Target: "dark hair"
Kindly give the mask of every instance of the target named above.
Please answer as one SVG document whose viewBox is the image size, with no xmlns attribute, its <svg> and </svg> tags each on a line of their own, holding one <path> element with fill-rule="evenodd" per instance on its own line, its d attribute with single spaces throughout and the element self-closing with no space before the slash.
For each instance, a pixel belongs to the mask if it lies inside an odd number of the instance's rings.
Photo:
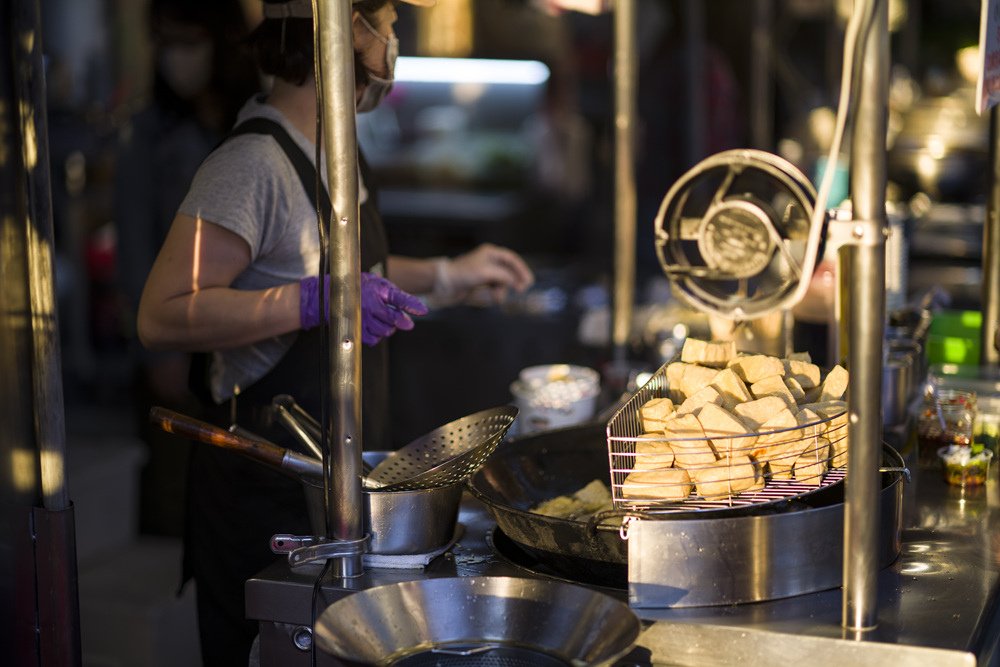
<svg viewBox="0 0 1000 667">
<path fill-rule="evenodd" d="M 312 19 L 290 18 L 286 19 L 265 19 L 251 34 L 249 40 L 252 54 L 262 72 L 280 78 L 296 85 L 302 85 L 314 71 L 314 59 Z M 352 4 L 352 9 L 359 12 L 368 22 L 374 22 L 374 16 L 380 9 L 395 0 L 361 0 Z M 368 84 L 369 77 L 360 60 L 360 53 L 355 50 L 354 65 L 356 85 Z M 270 0 L 277 3 L 282 0 Z"/>
<path fill-rule="evenodd" d="M 164 21 L 201 26 L 209 36 L 213 47 L 211 87 L 218 95 L 223 109 L 222 126 L 227 129 L 234 122 L 238 111 L 250 96 L 259 90 L 258 73 L 245 46 L 247 28 L 240 0 L 152 0 L 149 6 L 149 30 L 156 39 Z M 162 107 L 182 116 L 191 113 L 191 103 L 179 97 L 169 86 L 158 68 L 154 68 L 153 96 Z"/>
</svg>

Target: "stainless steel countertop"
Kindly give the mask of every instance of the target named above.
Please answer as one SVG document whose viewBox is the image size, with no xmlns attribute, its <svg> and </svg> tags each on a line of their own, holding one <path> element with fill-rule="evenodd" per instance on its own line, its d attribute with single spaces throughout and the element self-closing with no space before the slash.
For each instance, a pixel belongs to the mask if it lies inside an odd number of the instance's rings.
<svg viewBox="0 0 1000 667">
<path fill-rule="evenodd" d="M 834 590 L 768 602 L 720 607 L 635 610 L 647 625 L 629 664 L 683 665 L 786 664 L 797 654 L 811 664 L 980 665 L 1000 663 L 996 645 L 1000 637 L 998 574 L 1000 564 L 1000 496 L 996 463 L 986 486 L 966 491 L 946 485 L 937 469 L 921 469 L 911 464 L 912 480 L 905 488 L 902 552 L 898 560 L 879 574 L 878 627 L 862 637 L 846 637 L 841 627 L 841 592 Z M 351 591 L 423 577 L 458 576 L 535 576 L 495 555 L 487 539 L 494 522 L 481 505 L 467 496 L 458 519 L 466 530 L 457 544 L 423 571 L 371 570 L 349 584 Z M 247 613 L 250 618 L 299 625 L 309 625 L 309 602 L 318 568 L 292 571 L 282 559 L 247 583 Z M 324 599 L 331 602 L 350 591 L 346 588 L 327 584 L 322 591 Z"/>
</svg>

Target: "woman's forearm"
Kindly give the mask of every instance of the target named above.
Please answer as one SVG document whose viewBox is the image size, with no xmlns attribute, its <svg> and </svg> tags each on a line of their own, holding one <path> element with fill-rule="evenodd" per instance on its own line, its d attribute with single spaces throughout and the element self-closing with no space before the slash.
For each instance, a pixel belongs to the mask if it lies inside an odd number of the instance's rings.
<svg viewBox="0 0 1000 667">
<path fill-rule="evenodd" d="M 262 290 L 241 290 L 225 287 L 212 287 L 151 302 L 143 298 L 138 315 L 138 331 L 140 339 L 147 348 L 189 351 L 204 351 L 230 348 L 253 343 L 275 336 L 298 330 L 300 326 L 299 301 L 299 285 L 295 283 Z"/>
<path fill-rule="evenodd" d="M 387 278 L 405 291 L 418 295 L 430 293 L 434 289 L 435 279 L 435 269 L 433 260 L 408 257 L 396 255 L 390 255 L 387 262 Z"/>
</svg>

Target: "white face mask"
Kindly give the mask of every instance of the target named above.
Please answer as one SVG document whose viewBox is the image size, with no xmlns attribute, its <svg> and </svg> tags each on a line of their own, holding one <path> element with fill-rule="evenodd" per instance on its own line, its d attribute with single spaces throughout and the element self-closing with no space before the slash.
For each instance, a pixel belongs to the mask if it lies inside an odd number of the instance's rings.
<svg viewBox="0 0 1000 667">
<path fill-rule="evenodd" d="M 376 108 L 391 90 L 394 82 L 394 69 L 399 50 L 399 41 L 395 34 L 391 34 L 388 38 L 384 37 L 361 16 L 359 21 L 380 41 L 386 46 L 385 62 L 387 70 L 387 77 L 383 78 L 374 74 L 369 69 L 368 74 L 369 80 L 356 107 L 357 112 L 362 113 L 370 111 Z"/>
<path fill-rule="evenodd" d="M 164 47 L 159 56 L 159 64 L 160 72 L 171 89 L 182 99 L 189 100 L 205 90 L 211 81 L 213 49 L 211 42 L 206 40 L 190 44 L 176 44 Z"/>
</svg>

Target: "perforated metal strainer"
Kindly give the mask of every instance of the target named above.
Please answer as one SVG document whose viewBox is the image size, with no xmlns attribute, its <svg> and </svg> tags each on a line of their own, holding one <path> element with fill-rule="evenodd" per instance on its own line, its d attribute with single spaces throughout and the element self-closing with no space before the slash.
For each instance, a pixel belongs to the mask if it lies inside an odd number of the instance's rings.
<svg viewBox="0 0 1000 667">
<path fill-rule="evenodd" d="M 373 469 L 366 479 L 368 489 L 380 491 L 407 491 L 441 487 L 464 481 L 482 466 L 506 434 L 519 411 L 513 406 L 501 406 L 481 411 L 446 424 L 422 436 L 387 457 Z"/>
</svg>

